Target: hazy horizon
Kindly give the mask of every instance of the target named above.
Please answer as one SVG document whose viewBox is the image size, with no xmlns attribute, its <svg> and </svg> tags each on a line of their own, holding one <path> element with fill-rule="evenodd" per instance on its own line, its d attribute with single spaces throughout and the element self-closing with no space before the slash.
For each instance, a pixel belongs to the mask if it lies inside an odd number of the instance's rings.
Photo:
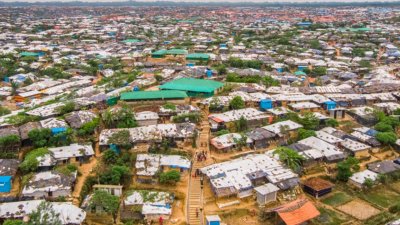
<svg viewBox="0 0 400 225">
<path fill-rule="evenodd" d="M 131 0 L 137 2 L 182 2 L 205 3 L 216 3 L 221 2 L 244 3 L 252 2 L 257 3 L 342 3 L 340 2 L 347 3 L 360 3 L 364 2 L 368 3 L 377 2 L 377 3 L 382 2 L 382 3 L 387 2 L 400 2 L 400 0 L 385 0 L 381 1 L 377 0 L 324 0 L 306 0 L 308 1 L 302 0 L 221 0 L 166 0 Z M 0 2 L 33 2 L 31 3 L 38 2 L 90 2 L 94 3 L 99 2 L 125 2 L 130 0 L 0 0 Z"/>
</svg>

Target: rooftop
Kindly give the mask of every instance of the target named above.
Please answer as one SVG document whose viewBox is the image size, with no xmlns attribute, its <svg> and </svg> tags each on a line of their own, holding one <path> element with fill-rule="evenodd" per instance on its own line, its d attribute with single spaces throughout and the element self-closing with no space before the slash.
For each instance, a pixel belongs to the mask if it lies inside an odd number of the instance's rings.
<svg viewBox="0 0 400 225">
<path fill-rule="evenodd" d="M 171 81 L 159 86 L 160 90 L 177 90 L 195 92 L 211 93 L 220 88 L 224 85 L 223 83 L 216 81 L 203 79 L 187 78 L 182 78 Z"/>
<path fill-rule="evenodd" d="M 186 93 L 182 91 L 172 90 L 163 90 L 159 91 L 142 91 L 126 92 L 121 94 L 121 100 L 131 101 L 134 100 L 154 100 L 175 99 L 183 99 L 188 97 Z"/>
</svg>

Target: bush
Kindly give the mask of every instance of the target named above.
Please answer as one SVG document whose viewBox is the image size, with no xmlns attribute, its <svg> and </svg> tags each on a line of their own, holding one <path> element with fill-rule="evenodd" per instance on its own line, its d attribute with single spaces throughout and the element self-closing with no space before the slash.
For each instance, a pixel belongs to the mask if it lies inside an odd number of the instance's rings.
<svg viewBox="0 0 400 225">
<path fill-rule="evenodd" d="M 389 124 L 382 122 L 380 122 L 376 124 L 375 127 L 376 130 L 382 132 L 392 132 L 393 130 L 392 126 Z"/>
<path fill-rule="evenodd" d="M 236 109 L 241 109 L 245 108 L 245 103 L 243 99 L 239 96 L 237 96 L 233 98 L 229 103 L 229 108 L 231 109 L 238 110 Z"/>
<path fill-rule="evenodd" d="M 326 125 L 329 127 L 337 127 L 339 126 L 339 122 L 335 119 L 331 118 L 327 120 L 326 121 Z"/>
<path fill-rule="evenodd" d="M 313 130 L 308 130 L 301 128 L 298 131 L 298 140 L 306 139 L 307 138 L 312 136 L 316 136 L 316 132 Z"/>
<path fill-rule="evenodd" d="M 380 142 L 384 144 L 393 144 L 397 141 L 397 137 L 395 133 L 393 132 L 378 132 L 377 136 L 376 134 L 376 139 Z"/>
<path fill-rule="evenodd" d="M 224 129 L 216 132 L 216 136 L 219 136 L 224 135 L 230 133 L 229 130 Z"/>
<path fill-rule="evenodd" d="M 50 140 L 51 134 L 51 130 L 47 128 L 43 128 L 45 129 L 35 129 L 31 130 L 28 134 L 29 139 L 31 140 L 35 148 L 45 147 L 48 143 L 49 138 Z"/>
<path fill-rule="evenodd" d="M 171 170 L 171 171 L 161 173 L 159 176 L 159 182 L 162 184 L 174 184 L 180 180 L 180 174 L 179 172 L 175 170 Z"/>
<path fill-rule="evenodd" d="M 108 184 L 117 185 L 123 183 L 124 183 L 124 179 L 128 176 L 130 172 L 129 167 L 125 166 L 114 165 L 114 166 L 110 167 L 112 168 L 105 171 L 105 172 L 100 175 L 100 183 L 104 184 Z"/>
<path fill-rule="evenodd" d="M 396 204 L 389 207 L 389 212 L 394 213 L 392 214 L 400 212 L 400 203 L 396 203 Z"/>
<path fill-rule="evenodd" d="M 131 146 L 130 138 L 130 134 L 128 130 L 122 130 L 116 133 L 112 134 L 108 141 L 108 144 L 114 144 L 121 147 L 126 148 L 130 148 Z"/>
<path fill-rule="evenodd" d="M 66 105 L 61 106 L 57 109 L 59 114 L 63 115 L 73 111 L 75 110 L 75 103 L 73 102 L 68 102 L 66 103 L 64 104 Z"/>
<path fill-rule="evenodd" d="M 186 113 L 188 114 L 184 114 L 178 115 L 173 117 L 173 122 L 176 123 L 181 123 L 188 122 L 188 121 L 192 123 L 196 123 L 200 122 L 201 116 L 199 113 Z"/>
<path fill-rule="evenodd" d="M 0 116 L 3 116 L 11 113 L 12 112 L 8 109 L 2 106 L 0 106 Z"/>
<path fill-rule="evenodd" d="M 172 103 L 167 102 L 163 107 L 166 109 L 171 109 L 169 110 L 175 111 L 176 110 L 176 106 Z"/>
<path fill-rule="evenodd" d="M 13 148 L 15 146 L 20 144 L 20 137 L 16 135 L 9 135 L 0 138 L 0 149 Z"/>
<path fill-rule="evenodd" d="M 49 152 L 47 148 L 40 148 L 33 150 L 26 155 L 23 162 L 20 164 L 20 168 L 23 173 L 35 172 L 39 165 L 39 163 L 37 159 L 37 157 L 43 156 L 47 154 L 49 154 Z"/>
<path fill-rule="evenodd" d="M 86 123 L 82 125 L 82 127 L 78 130 L 78 134 L 82 136 L 89 135 L 93 134 L 97 127 L 98 127 L 99 123 L 99 118 L 95 118 L 94 120 Z"/>
<path fill-rule="evenodd" d="M 337 166 L 338 171 L 337 176 L 336 178 L 341 181 L 346 182 L 351 177 L 354 172 L 359 170 L 359 164 L 358 166 L 359 161 L 355 158 L 354 157 L 350 157 L 345 160 L 341 162 L 338 163 Z"/>
<path fill-rule="evenodd" d="M 113 150 L 109 149 L 107 150 L 103 153 L 103 157 L 102 158 L 105 164 L 107 165 L 111 165 L 116 163 L 118 159 L 118 155 Z"/>
</svg>

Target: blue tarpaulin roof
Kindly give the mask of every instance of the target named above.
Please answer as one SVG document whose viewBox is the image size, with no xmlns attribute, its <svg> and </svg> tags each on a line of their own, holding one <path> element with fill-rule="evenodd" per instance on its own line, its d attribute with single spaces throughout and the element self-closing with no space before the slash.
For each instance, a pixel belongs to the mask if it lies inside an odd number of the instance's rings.
<svg viewBox="0 0 400 225">
<path fill-rule="evenodd" d="M 0 182 L 10 182 L 12 178 L 12 176 L 0 176 Z"/>
</svg>

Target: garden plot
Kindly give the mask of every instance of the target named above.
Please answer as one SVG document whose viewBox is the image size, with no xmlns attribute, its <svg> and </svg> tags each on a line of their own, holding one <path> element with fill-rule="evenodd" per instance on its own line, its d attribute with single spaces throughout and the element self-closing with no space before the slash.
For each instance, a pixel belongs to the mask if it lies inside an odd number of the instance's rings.
<svg viewBox="0 0 400 225">
<path fill-rule="evenodd" d="M 368 204 L 368 203 L 358 199 L 349 202 L 343 205 L 337 207 L 337 209 L 347 214 L 352 216 L 357 219 L 361 220 L 365 220 L 374 216 L 380 213 L 381 212 L 377 209 Z"/>
</svg>

